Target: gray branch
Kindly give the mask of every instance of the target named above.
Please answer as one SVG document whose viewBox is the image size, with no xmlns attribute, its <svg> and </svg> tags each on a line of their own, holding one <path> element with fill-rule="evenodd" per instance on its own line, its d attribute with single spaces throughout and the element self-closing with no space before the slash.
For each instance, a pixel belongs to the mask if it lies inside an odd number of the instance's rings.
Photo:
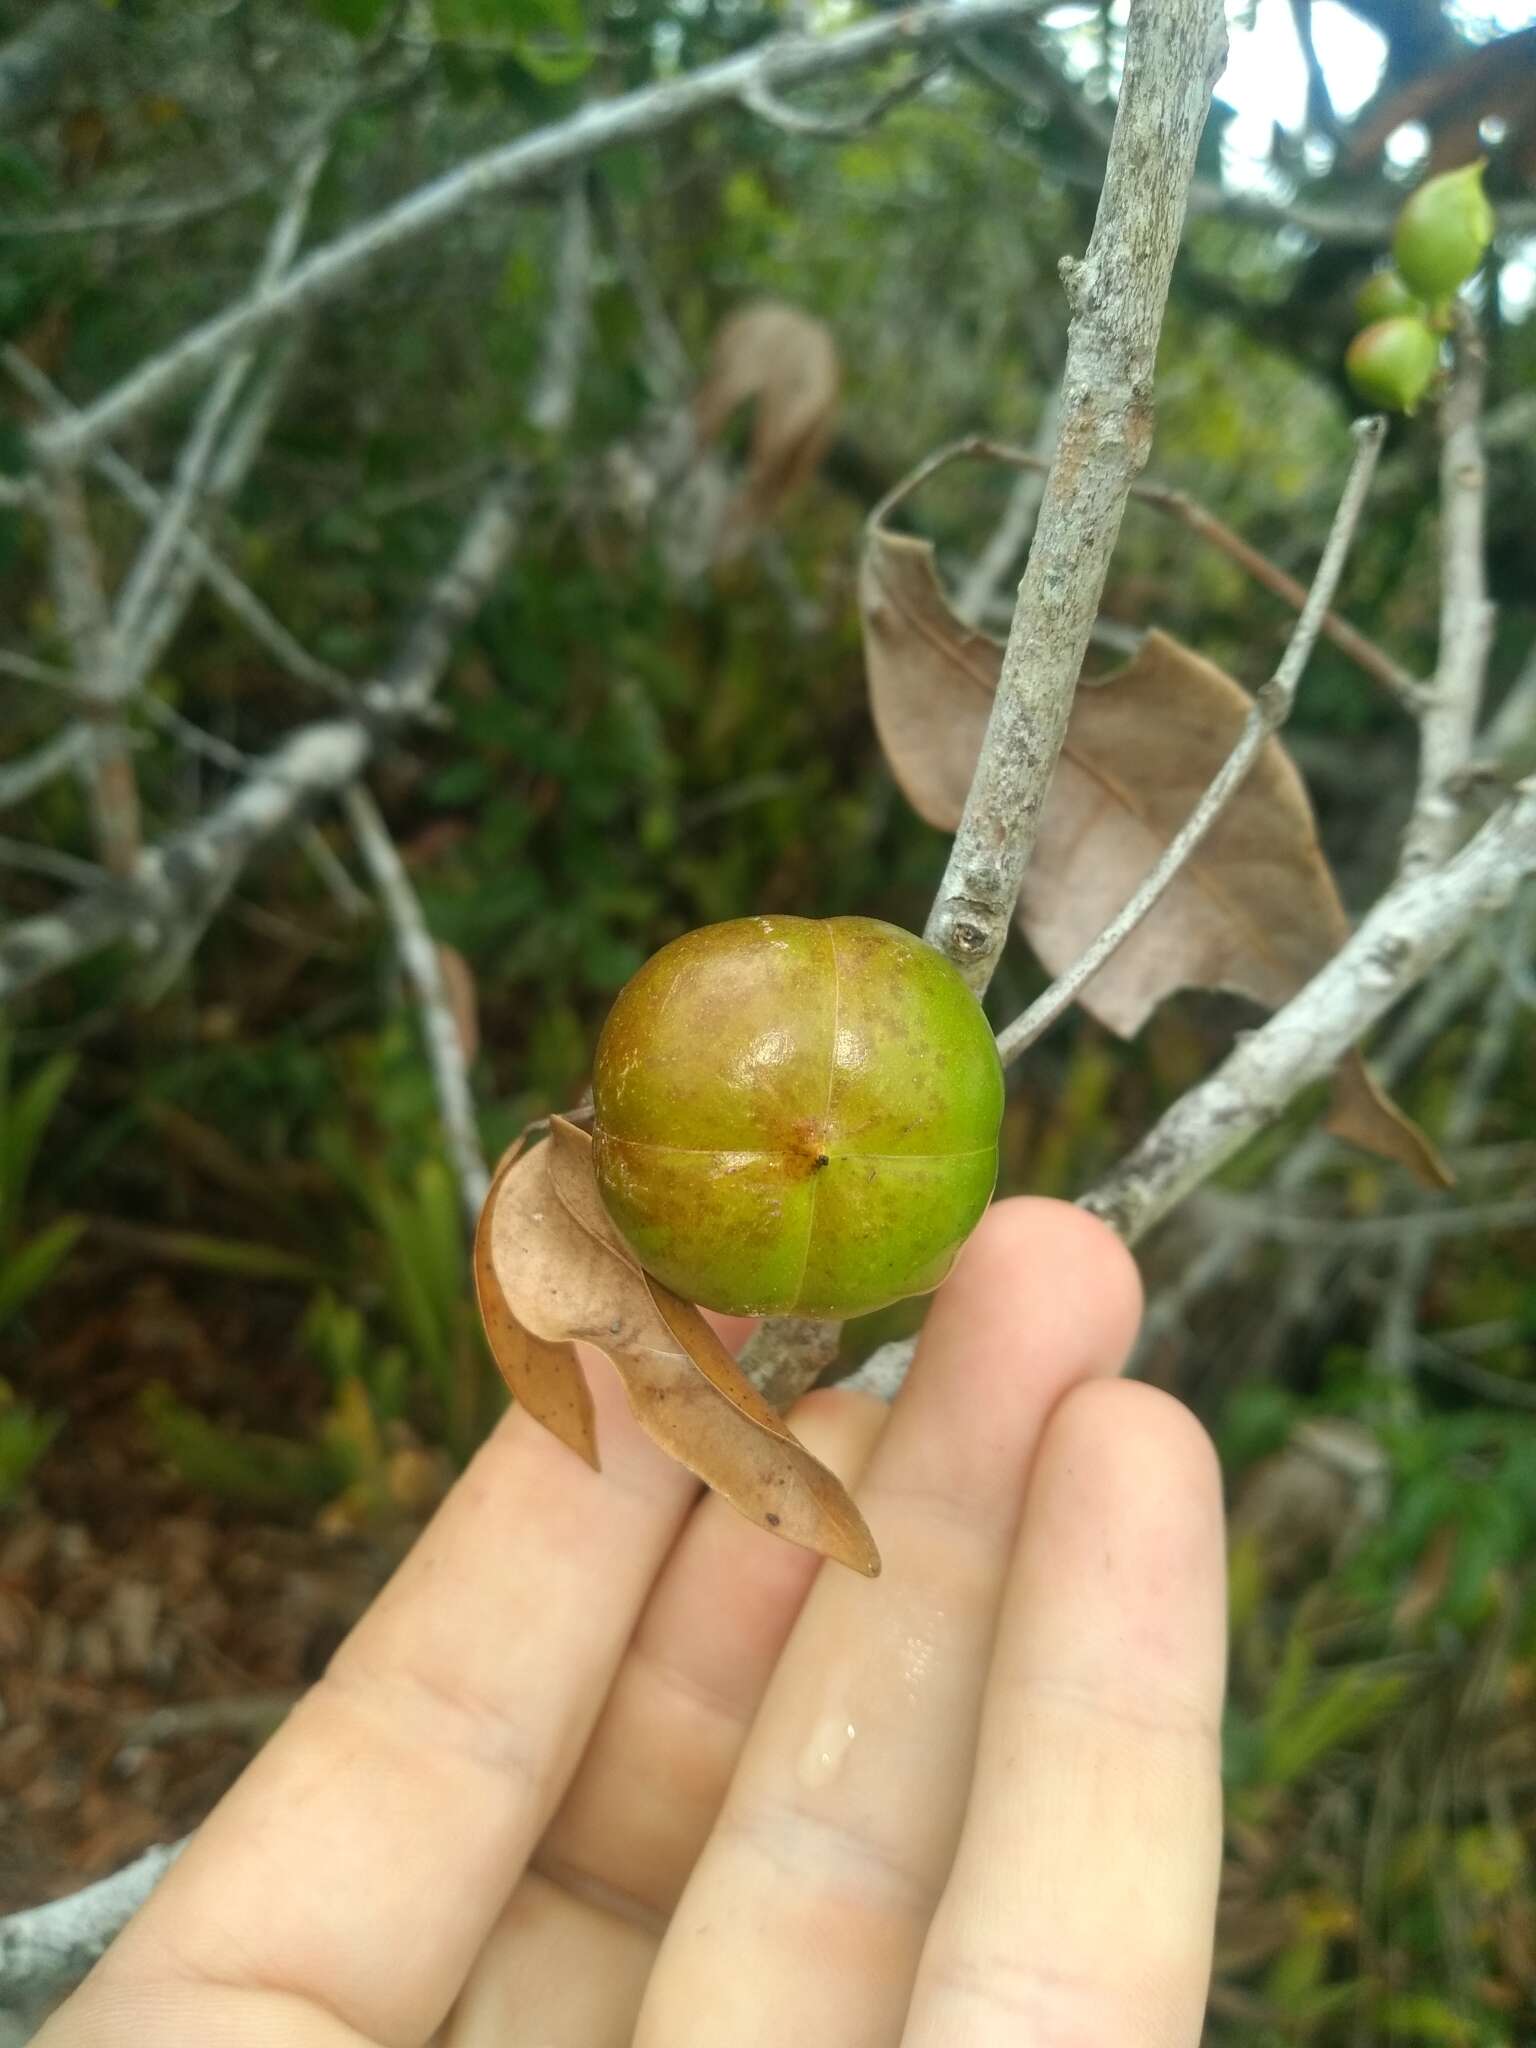
<svg viewBox="0 0 1536 2048">
<path fill-rule="evenodd" d="M 1322 1079 L 1395 1001 L 1424 978 L 1482 920 L 1508 903 L 1523 877 L 1536 870 L 1536 786 L 1526 782 L 1452 861 L 1394 889 L 1376 905 L 1347 944 L 1289 1004 L 1243 1040 L 1218 1070 L 1176 1102 L 1125 1160 L 1082 1200 L 1132 1244 L 1282 1112 L 1301 1090 Z"/>
<path fill-rule="evenodd" d="M 187 529 L 182 537 L 182 562 L 193 564 L 230 615 L 245 627 L 289 674 L 332 696 L 350 701 L 353 686 L 343 673 L 315 659 L 195 530 Z M 147 523 L 159 519 L 165 504 L 164 496 L 112 449 L 102 449 L 93 459 L 93 467 Z M 247 448 L 260 437 L 251 430 L 262 422 L 262 408 L 273 394 L 253 393 L 246 409 L 251 418 L 243 434 L 237 426 L 220 457 L 209 495 L 215 499 L 230 495 L 243 474 Z M 61 422 L 82 417 L 35 365 L 16 348 L 6 345 L 0 357 L 13 379 Z M 270 374 L 274 380 L 281 376 L 281 357 Z"/>
<path fill-rule="evenodd" d="M 347 788 L 368 761 L 381 734 L 421 714 L 430 703 L 456 637 L 478 609 L 514 543 L 521 490 L 519 478 L 505 474 L 484 492 L 462 536 L 454 561 L 433 586 L 386 673 L 360 693 L 361 712 L 304 726 L 259 762 L 257 771 L 208 816 L 168 841 L 142 852 L 128 876 L 83 894 L 58 911 L 20 922 L 0 935 L 0 1000 L 14 993 L 145 926 L 170 935 L 200 930 L 260 846 L 301 820 L 316 803 Z"/>
<path fill-rule="evenodd" d="M 1356 423 L 1357 451 L 1314 581 L 1275 674 L 1261 689 L 1233 749 L 1188 818 L 1126 905 L 1073 965 L 997 1038 L 1000 1055 L 1006 1064 L 1017 1058 L 1069 1007 L 1083 987 L 1150 912 L 1187 863 L 1249 773 L 1264 746 L 1290 715 L 1299 684 L 1336 590 L 1364 507 L 1385 432 L 1386 419 L 1378 417 Z"/>
<path fill-rule="evenodd" d="M 60 1993 L 81 1981 L 149 1895 L 186 1843 L 157 1846 L 110 1876 L 70 1896 L 0 1919 L 0 2019 L 15 2019 L 25 2026 L 37 2021 Z"/>
<path fill-rule="evenodd" d="M 569 424 L 575 405 L 583 355 L 589 334 L 593 262 L 592 219 L 584 168 L 569 176 L 561 201 L 550 316 L 546 323 L 541 358 L 526 409 L 528 420 L 539 432 L 558 434 Z"/>
<path fill-rule="evenodd" d="M 195 521 L 217 464 L 220 438 L 253 364 L 254 350 L 242 350 L 222 364 L 198 410 L 177 464 L 171 489 L 118 594 L 114 620 L 114 661 L 101 687 L 106 698 L 119 701 L 134 694 L 175 631 L 200 580 L 195 564 L 186 576 L 174 576 L 185 535 Z M 257 277 L 257 290 L 271 288 L 289 267 L 296 253 L 327 150 L 322 140 L 301 157 L 272 226 Z M 174 581 L 174 603 L 162 607 L 160 601 Z M 249 447 L 241 476 L 260 443 Z M 270 423 L 270 410 L 262 408 L 262 428 Z M 233 483 L 228 464 L 221 482 Z"/>
<path fill-rule="evenodd" d="M 348 821 L 393 925 L 401 963 L 415 988 L 421 1009 L 423 1030 L 448 1148 L 461 1189 L 470 1233 L 475 1230 L 490 1182 L 479 1138 L 462 1043 L 443 976 L 440 957 L 407 872 L 376 804 L 363 787 L 348 788 L 343 799 Z"/>
<path fill-rule="evenodd" d="M 56 82 L 113 29 L 113 15 L 93 0 L 55 0 L 53 5 L 44 6 L 27 28 L 0 47 L 0 133 L 11 130 L 46 103 Z"/>
<path fill-rule="evenodd" d="M 1130 488 L 1150 452 L 1156 348 L 1198 142 L 1226 46 L 1221 0 L 1139 0 L 1130 17 L 1125 71 L 1096 222 L 1084 260 L 1063 262 L 1071 308 L 1059 435 L 977 771 L 925 934 L 978 991 L 985 988 L 1006 940 Z"/>
<path fill-rule="evenodd" d="M 572 117 L 475 157 L 373 218 L 311 253 L 270 290 L 256 292 L 194 329 L 84 410 L 78 418 L 41 427 L 33 436 L 39 456 L 57 462 L 78 462 L 142 413 L 172 396 L 229 353 L 355 283 L 381 255 L 442 227 L 467 205 L 491 197 L 501 197 L 561 173 L 610 147 L 656 135 L 712 108 L 734 101 L 755 82 L 786 87 L 870 62 L 895 50 L 914 51 L 1037 12 L 1043 0 L 938 0 L 938 4 L 902 10 L 830 35 L 778 37 L 714 65 L 585 107 Z"/>
<path fill-rule="evenodd" d="M 1435 675 L 1422 709 L 1418 790 L 1406 837 L 1400 872 L 1407 879 L 1441 863 L 1455 848 L 1462 830 L 1463 809 L 1454 786 L 1471 758 L 1492 635 L 1493 613 L 1487 595 L 1484 556 L 1486 472 L 1479 433 L 1485 362 L 1482 346 L 1465 315 L 1456 341 L 1456 364 L 1441 409 L 1441 596 L 1439 652 Z"/>
</svg>

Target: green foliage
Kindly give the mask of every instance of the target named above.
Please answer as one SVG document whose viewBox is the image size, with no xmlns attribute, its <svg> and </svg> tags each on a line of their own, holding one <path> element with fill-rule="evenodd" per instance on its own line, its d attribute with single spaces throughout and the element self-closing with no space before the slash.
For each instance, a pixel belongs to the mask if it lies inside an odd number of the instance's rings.
<svg viewBox="0 0 1536 2048">
<path fill-rule="evenodd" d="M 141 1411 L 159 1453 L 188 1485 L 221 1498 L 280 1513 L 305 1504 L 320 1505 L 339 1494 L 353 1476 L 350 1462 L 334 1442 L 302 1443 L 268 1433 L 221 1426 L 211 1421 L 161 1385 L 149 1385 L 141 1396 Z"/>
<path fill-rule="evenodd" d="M 0 1507 L 5 1507 L 15 1500 L 32 1471 L 55 1437 L 62 1422 L 62 1416 L 42 1414 L 27 1403 L 18 1399 L 5 1381 L 0 1378 Z"/>
<path fill-rule="evenodd" d="M 48 1128 L 76 1068 L 73 1056 L 59 1054 L 44 1062 L 21 1084 L 12 1077 L 10 1039 L 0 1026 L 0 1329 L 48 1284 L 67 1259 L 84 1227 L 79 1219 L 62 1217 L 27 1239 L 22 1236 L 22 1211 L 33 1169 Z"/>
</svg>

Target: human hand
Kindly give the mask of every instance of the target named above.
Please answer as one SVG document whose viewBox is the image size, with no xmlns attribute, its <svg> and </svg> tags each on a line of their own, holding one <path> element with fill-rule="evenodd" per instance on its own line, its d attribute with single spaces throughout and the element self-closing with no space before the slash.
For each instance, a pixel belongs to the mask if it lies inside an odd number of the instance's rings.
<svg viewBox="0 0 1536 2048">
<path fill-rule="evenodd" d="M 1193 2046 L 1202 2034 L 1220 1846 L 1218 1742 L 1224 1627 L 1220 1482 L 1210 1447 L 1190 1415 L 1159 1391 L 1114 1379 L 1133 1338 L 1140 1296 L 1131 1258 L 1096 1220 L 1057 1203 L 1025 1199 L 994 1207 L 932 1305 L 914 1372 L 889 1414 L 866 1396 L 819 1392 L 795 1411 L 795 1430 L 855 1488 L 885 1558 L 873 1584 L 765 1537 L 647 1443 L 601 1360 L 592 1374 L 606 1471 L 598 1477 L 522 1414 L 509 1414 L 318 1684 L 207 1821 L 138 1917 L 39 2038 L 39 2048 L 401 2048 L 434 2040 L 449 2048 L 995 2048 Z"/>
</svg>

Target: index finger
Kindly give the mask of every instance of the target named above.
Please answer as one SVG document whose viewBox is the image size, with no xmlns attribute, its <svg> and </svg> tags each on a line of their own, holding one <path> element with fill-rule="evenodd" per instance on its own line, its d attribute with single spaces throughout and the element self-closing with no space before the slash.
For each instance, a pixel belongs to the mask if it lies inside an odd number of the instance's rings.
<svg viewBox="0 0 1536 2048">
<path fill-rule="evenodd" d="M 119 2011 L 136 1983 L 199 1982 L 287 1993 L 327 2011 L 381 2044 L 421 2042 L 439 2025 L 576 1765 L 649 1587 L 697 1490 L 696 1482 L 642 1437 L 604 1360 L 590 1370 L 606 1469 L 597 1475 L 521 1412 L 513 1411 L 482 1448 L 389 1586 L 279 1732 L 222 1802 L 87 1985 Z"/>
</svg>

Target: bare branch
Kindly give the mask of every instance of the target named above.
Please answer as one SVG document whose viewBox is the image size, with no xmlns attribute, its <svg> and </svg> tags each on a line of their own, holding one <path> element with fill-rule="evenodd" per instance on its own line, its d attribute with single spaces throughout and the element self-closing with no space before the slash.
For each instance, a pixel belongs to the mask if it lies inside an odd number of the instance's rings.
<svg viewBox="0 0 1536 2048">
<path fill-rule="evenodd" d="M 1512 1039 L 1521 1019 L 1522 1005 L 1517 979 L 1500 978 L 1488 1003 L 1471 1057 L 1458 1077 L 1441 1134 L 1447 1148 L 1466 1146 L 1474 1138 L 1492 1092 L 1508 1060 Z M 1411 1372 L 1418 1341 L 1418 1308 L 1433 1258 L 1435 1235 L 1424 1218 L 1402 1236 L 1393 1283 L 1386 1296 L 1378 1324 L 1376 1352 L 1387 1371 L 1404 1380 Z M 1521 965 L 1528 961 L 1536 904 L 1529 904 L 1514 920 L 1510 945 Z"/>
<path fill-rule="evenodd" d="M 934 4 L 891 13 L 830 35 L 777 37 L 719 63 L 584 108 L 568 119 L 483 153 L 312 253 L 268 291 L 255 293 L 191 331 L 91 405 L 77 419 L 40 428 L 33 437 L 40 456 L 55 462 L 78 462 L 135 418 L 181 389 L 225 355 L 353 284 L 381 255 L 438 228 L 470 203 L 521 189 L 582 163 L 610 146 L 656 135 L 702 112 L 736 99 L 756 81 L 786 87 L 875 60 L 894 49 L 913 50 L 951 41 L 978 28 L 1017 20 L 1038 9 L 1044 0 L 939 0 Z"/>
<path fill-rule="evenodd" d="M 118 1872 L 70 1896 L 0 1919 L 0 2014 L 32 2021 L 59 1992 L 82 1979 L 149 1895 L 186 1843 L 179 1842 L 151 1849 Z"/>
<path fill-rule="evenodd" d="M 94 746 L 94 735 L 88 726 L 79 724 L 55 736 L 21 759 L 0 767 L 0 810 L 20 803 L 68 769 L 77 767 Z"/>
<path fill-rule="evenodd" d="M 1233 560 L 1256 582 L 1299 612 L 1306 599 L 1306 589 L 1213 513 L 1180 490 L 1154 483 L 1138 482 L 1131 486 L 1130 498 L 1175 519 L 1196 536 Z M 1341 616 L 1330 610 L 1322 621 L 1321 634 L 1388 690 L 1411 715 L 1418 717 L 1428 693 L 1411 673 Z M 952 461 L 978 456 L 1037 474 L 1050 466 L 1039 453 L 973 435 L 944 447 L 926 459 L 894 488 L 873 516 L 877 517 Z"/>
<path fill-rule="evenodd" d="M 1462 832 L 1463 810 L 1453 785 L 1470 760 L 1478 720 L 1493 623 L 1484 569 L 1484 508 L 1486 473 L 1480 439 L 1480 414 L 1485 371 L 1484 351 L 1468 317 L 1464 316 L 1456 340 L 1456 362 L 1441 410 L 1441 601 L 1439 653 L 1434 681 L 1422 712 L 1419 783 L 1399 871 L 1407 879 L 1442 863 L 1454 849 Z"/>
<path fill-rule="evenodd" d="M 440 957 L 404 865 L 372 796 L 359 785 L 346 790 L 343 800 L 348 820 L 394 927 L 401 962 L 415 987 L 421 1008 L 423 1030 L 447 1143 L 460 1186 L 470 1233 L 474 1231 L 490 1183 L 480 1142 L 461 1039 L 443 976 Z"/>
<path fill-rule="evenodd" d="M 174 630 L 199 581 L 195 566 L 190 576 L 180 580 L 184 596 L 171 621 L 157 619 L 153 636 L 146 629 L 172 572 L 185 535 L 197 515 L 227 419 L 238 398 L 255 356 L 249 349 L 233 355 L 221 367 L 195 417 L 160 512 L 118 594 L 114 623 L 114 659 L 101 687 L 105 698 L 119 701 L 135 692 Z M 257 278 L 257 290 L 269 289 L 289 266 L 300 242 L 313 193 L 328 151 L 322 141 L 308 150 L 297 166 L 271 230 Z"/>
<path fill-rule="evenodd" d="M 182 556 L 194 564 L 231 616 L 241 623 L 287 672 L 306 684 L 348 702 L 353 694 L 352 682 L 345 674 L 314 658 L 195 531 L 187 529 L 182 538 Z M 164 497 L 112 449 L 103 449 L 93 459 L 93 467 L 145 521 L 157 520 L 164 506 Z M 78 419 L 80 415 L 41 371 L 15 347 L 0 348 L 0 360 L 15 380 L 59 420 Z M 227 495 L 246 444 L 232 435 L 216 470 L 210 495 Z M 257 393 L 248 403 L 248 412 L 255 407 Z M 271 374 L 280 375 L 280 362 Z"/>
<path fill-rule="evenodd" d="M 57 0 L 45 6 L 22 32 L 0 46 L 0 133 L 13 128 L 46 100 L 56 81 L 114 27 L 112 13 L 89 0 Z"/>
<path fill-rule="evenodd" d="M 76 685 L 94 729 L 94 743 L 85 764 L 95 839 L 108 871 L 121 877 L 131 871 L 141 846 L 139 795 L 127 731 L 101 688 L 112 662 L 113 638 L 100 567 L 78 475 L 59 468 L 44 474 L 42 508 L 49 536 L 49 565 L 58 615 L 70 647 Z"/>
<path fill-rule="evenodd" d="M 68 671 L 10 651 L 0 651 L 0 673 L 63 692 L 73 697 L 79 697 L 80 693 L 74 679 Z"/>
<path fill-rule="evenodd" d="M 804 138 L 841 140 L 869 131 L 893 108 L 916 96 L 941 68 L 937 65 L 919 69 L 906 79 L 876 97 L 866 108 L 842 115 L 826 115 L 800 110 L 785 102 L 762 79 L 748 85 L 739 96 L 744 110 L 787 133 Z"/>
<path fill-rule="evenodd" d="M 1220 0 L 1143 0 L 1130 16 L 1125 71 L 1097 217 L 1085 258 L 1061 266 L 1072 310 L 1062 391 L 1062 427 L 975 777 L 925 934 L 978 991 L 985 988 L 1005 943 L 1129 491 L 1150 450 L 1156 348 L 1198 142 L 1227 43 Z"/>
<path fill-rule="evenodd" d="M 1133 1243 L 1281 1113 L 1299 1091 L 1324 1077 L 1393 1002 L 1417 983 L 1486 917 L 1509 901 L 1522 878 L 1536 869 L 1536 786 L 1526 782 L 1451 862 L 1394 889 L 1374 907 L 1352 938 L 1292 1002 L 1243 1040 L 1218 1070 L 1176 1102 L 1140 1143 L 1082 1202 Z"/>
<path fill-rule="evenodd" d="M 561 203 L 550 316 L 545 325 L 542 357 L 525 410 L 531 425 L 545 433 L 556 434 L 568 426 L 575 405 L 582 358 L 588 337 L 593 255 L 592 224 L 585 169 L 577 169 L 567 179 Z"/>
<path fill-rule="evenodd" d="M 1080 958 L 998 1037 L 999 1052 L 1005 1064 L 1018 1057 L 1072 1004 L 1083 987 L 1147 915 L 1186 864 L 1244 780 L 1265 744 L 1289 716 L 1298 686 L 1337 586 L 1361 515 L 1385 433 L 1386 419 L 1378 417 L 1356 423 L 1357 451 L 1313 584 L 1274 676 L 1260 690 L 1233 749 L 1184 824 L 1124 908 Z"/>
<path fill-rule="evenodd" d="M 257 848 L 298 821 L 311 806 L 351 785 L 368 760 L 382 732 L 422 713 L 430 701 L 457 635 L 477 610 L 510 551 L 516 530 L 521 480 L 508 474 L 486 489 L 466 526 L 453 561 L 432 587 L 384 675 L 361 692 L 362 713 L 311 724 L 288 737 L 214 812 L 164 844 L 143 851 L 128 878 L 88 892 L 55 913 L 25 920 L 0 933 L 0 999 L 13 994 L 146 925 L 164 932 L 195 934 L 226 895 Z"/>
<path fill-rule="evenodd" d="M 1060 433 L 1061 395 L 1059 387 L 1049 393 L 1035 433 L 1031 465 L 1022 469 L 1001 519 L 967 576 L 955 600 L 956 615 L 968 625 L 980 625 L 999 587 L 1027 549 L 1034 532 L 1049 466 Z"/>
</svg>

